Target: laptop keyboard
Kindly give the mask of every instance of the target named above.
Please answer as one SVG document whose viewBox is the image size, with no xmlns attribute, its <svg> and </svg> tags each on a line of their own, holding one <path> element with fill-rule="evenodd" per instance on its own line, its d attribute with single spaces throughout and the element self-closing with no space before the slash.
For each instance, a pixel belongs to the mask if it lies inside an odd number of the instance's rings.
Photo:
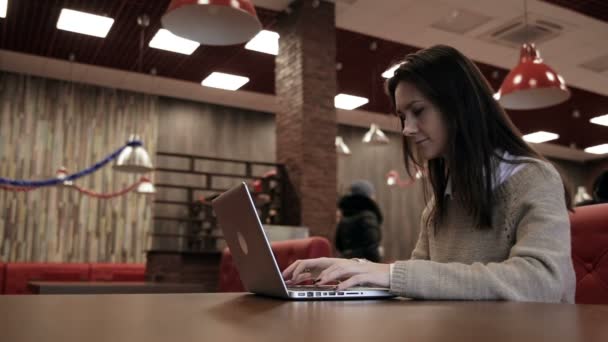
<svg viewBox="0 0 608 342">
<path fill-rule="evenodd" d="M 294 285 L 292 286 L 287 286 L 288 290 L 299 291 L 333 291 L 336 289 L 336 285 Z"/>
</svg>

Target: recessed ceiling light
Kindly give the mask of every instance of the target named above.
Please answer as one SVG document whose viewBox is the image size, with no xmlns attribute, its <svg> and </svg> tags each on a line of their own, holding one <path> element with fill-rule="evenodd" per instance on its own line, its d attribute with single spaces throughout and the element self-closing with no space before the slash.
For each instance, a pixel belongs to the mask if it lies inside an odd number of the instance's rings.
<svg viewBox="0 0 608 342">
<path fill-rule="evenodd" d="M 107 17 L 63 8 L 61 12 L 57 24 L 57 28 L 63 30 L 104 38 L 105 38 L 113 24 L 114 19 Z"/>
<path fill-rule="evenodd" d="M 367 98 L 344 94 L 337 94 L 334 99 L 334 103 L 335 107 L 340 109 L 351 110 L 359 107 L 369 102 Z"/>
<path fill-rule="evenodd" d="M 524 140 L 531 143 L 540 143 L 557 139 L 560 138 L 558 134 L 543 131 L 539 131 L 537 132 L 525 135 L 523 137 Z"/>
<path fill-rule="evenodd" d="M 394 73 L 401 64 L 398 64 L 394 65 L 385 71 L 383 72 L 382 77 L 385 78 L 390 78 L 394 76 Z"/>
<path fill-rule="evenodd" d="M 240 88 L 249 81 L 249 78 L 241 76 L 217 72 L 212 73 L 200 83 L 204 86 L 223 89 L 228 90 L 236 90 Z"/>
<path fill-rule="evenodd" d="M 149 44 L 150 47 L 188 55 L 191 55 L 200 45 L 200 43 L 184 38 L 178 36 L 165 29 L 160 28 L 152 39 Z"/>
<path fill-rule="evenodd" d="M 0 18 L 4 18 L 6 17 L 8 4 L 8 0 L 0 0 Z"/>
<path fill-rule="evenodd" d="M 244 46 L 246 49 L 265 53 L 274 55 L 278 55 L 279 47 L 279 41 L 280 35 L 276 32 L 266 30 L 262 30 Z"/>
<path fill-rule="evenodd" d="M 608 114 L 606 114 L 601 116 L 595 117 L 590 119 L 590 122 L 596 124 L 606 126 L 608 126 Z"/>
<path fill-rule="evenodd" d="M 608 153 L 608 144 L 600 144 L 602 145 L 598 145 L 590 147 L 585 148 L 584 151 L 588 153 L 597 154 L 604 154 Z"/>
</svg>

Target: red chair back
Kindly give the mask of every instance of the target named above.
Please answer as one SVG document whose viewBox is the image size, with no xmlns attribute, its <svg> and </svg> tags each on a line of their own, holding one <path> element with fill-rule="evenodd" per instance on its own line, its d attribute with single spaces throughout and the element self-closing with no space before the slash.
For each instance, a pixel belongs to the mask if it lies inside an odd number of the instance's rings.
<svg viewBox="0 0 608 342">
<path fill-rule="evenodd" d="M 0 262 L 0 294 L 4 294 L 4 289 L 5 285 L 4 281 L 5 277 L 5 270 L 6 266 L 5 264 Z"/>
<path fill-rule="evenodd" d="M 572 245 L 572 257 L 576 275 L 577 283 L 575 301 L 582 304 L 608 304 L 608 203 L 577 207 L 575 211 L 570 217 L 571 223 Z"/>
<path fill-rule="evenodd" d="M 276 260 L 281 271 L 288 267 L 290 264 L 299 259 L 306 259 L 331 256 L 331 244 L 327 239 L 320 237 L 310 237 L 312 238 L 282 241 L 271 243 L 271 247 Z M 244 292 L 245 290 L 233 261 L 230 251 L 227 247 L 223 252 L 220 267 L 220 276 L 218 290 L 221 292 Z"/>
</svg>

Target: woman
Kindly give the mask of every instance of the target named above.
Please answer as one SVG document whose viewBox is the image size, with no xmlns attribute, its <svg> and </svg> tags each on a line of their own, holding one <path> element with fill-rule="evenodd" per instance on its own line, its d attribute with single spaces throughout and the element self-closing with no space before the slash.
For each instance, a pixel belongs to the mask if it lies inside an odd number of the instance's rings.
<svg viewBox="0 0 608 342">
<path fill-rule="evenodd" d="M 402 126 L 404 155 L 407 171 L 424 165 L 427 170 L 432 195 L 422 216 L 419 239 L 410 259 L 389 264 L 374 263 L 359 259 L 342 259 L 326 258 L 295 261 L 282 274 L 288 282 L 296 283 L 316 275 L 315 282 L 322 285 L 341 279 L 337 289 L 343 289 L 360 284 L 387 287 L 395 294 L 407 297 L 425 299 L 537 301 L 573 303 L 574 299 L 575 280 L 570 251 L 570 229 L 568 211 L 572 206 L 567 188 L 555 168 L 525 143 L 503 110 L 493 98 L 491 88 L 473 63 L 454 48 L 439 45 L 408 55 L 387 83 L 387 90 Z"/>
</svg>

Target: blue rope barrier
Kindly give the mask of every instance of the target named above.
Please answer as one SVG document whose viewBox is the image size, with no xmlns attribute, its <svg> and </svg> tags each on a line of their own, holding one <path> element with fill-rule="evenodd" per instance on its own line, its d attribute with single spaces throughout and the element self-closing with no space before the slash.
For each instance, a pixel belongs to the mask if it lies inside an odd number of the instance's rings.
<svg viewBox="0 0 608 342">
<path fill-rule="evenodd" d="M 65 181 L 72 181 L 92 173 L 96 171 L 119 156 L 119 155 L 126 147 L 138 147 L 143 145 L 141 141 L 137 140 L 131 140 L 101 161 L 88 168 L 69 175 L 64 178 L 50 178 L 50 179 L 34 181 L 9 179 L 0 177 L 0 185 L 6 185 L 18 187 L 40 187 L 56 185 L 63 183 Z"/>
</svg>

